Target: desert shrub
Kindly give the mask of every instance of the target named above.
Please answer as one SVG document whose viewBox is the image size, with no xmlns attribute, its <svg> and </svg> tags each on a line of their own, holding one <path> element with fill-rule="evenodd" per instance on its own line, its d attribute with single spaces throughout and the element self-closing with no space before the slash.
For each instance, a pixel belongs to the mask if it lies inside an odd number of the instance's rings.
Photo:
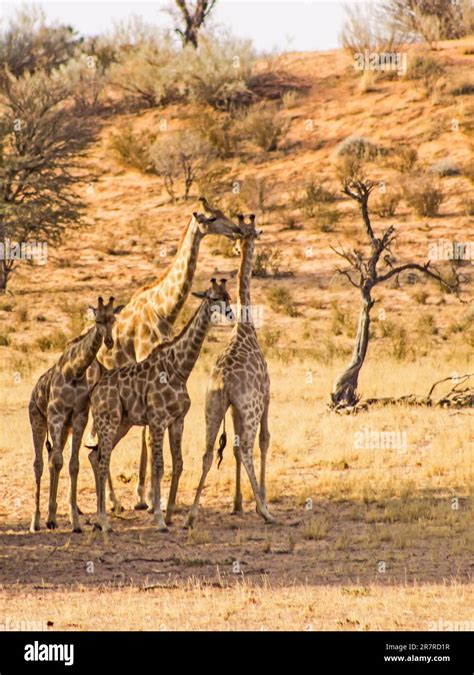
<svg viewBox="0 0 474 675">
<path fill-rule="evenodd" d="M 35 6 L 23 6 L 8 21 L 0 31 L 0 69 L 7 68 L 15 77 L 41 70 L 50 72 L 73 57 L 74 52 L 80 41 L 77 35 L 71 27 L 59 25 L 47 25 L 43 10 Z"/>
<path fill-rule="evenodd" d="M 468 196 L 464 196 L 461 203 L 462 212 L 463 212 L 465 216 L 469 217 L 474 216 L 474 198 Z"/>
<path fill-rule="evenodd" d="M 383 12 L 377 8 L 371 7 L 362 8 L 356 5 L 356 7 L 346 7 L 346 18 L 340 36 L 340 40 L 344 48 L 352 55 L 363 52 L 367 49 L 370 52 L 390 52 L 395 49 L 400 37 L 395 27 L 384 20 Z"/>
<path fill-rule="evenodd" d="M 314 217 L 317 207 L 321 204 L 326 204 L 336 202 L 336 191 L 325 188 L 322 182 L 312 177 L 304 185 L 302 196 L 297 199 L 297 206 L 303 209 L 306 216 L 311 218 Z"/>
<path fill-rule="evenodd" d="M 112 64 L 109 70 L 108 78 L 111 83 L 124 91 L 132 98 L 140 101 L 151 107 L 164 105 L 180 98 L 183 93 L 178 74 L 178 58 L 176 47 L 169 35 L 163 33 L 159 43 L 145 43 L 131 50 L 123 50 L 120 54 L 116 63 Z"/>
<path fill-rule="evenodd" d="M 428 176 L 422 176 L 418 178 L 414 177 L 405 185 L 407 203 L 412 207 L 417 215 L 432 217 L 437 215 L 440 207 L 444 199 L 444 194 L 439 184 L 433 183 L 433 179 Z"/>
<path fill-rule="evenodd" d="M 435 174 L 441 177 L 459 175 L 460 171 L 454 161 L 448 158 L 446 158 L 437 162 L 430 167 L 430 172 Z"/>
<path fill-rule="evenodd" d="M 427 300 L 429 296 L 429 293 L 424 289 L 416 289 L 413 293 L 413 299 L 419 304 L 425 305 Z"/>
<path fill-rule="evenodd" d="M 254 54 L 250 41 L 238 39 L 227 34 L 223 34 L 219 36 L 201 35 L 197 50 L 188 45 L 182 52 L 179 61 L 179 75 L 183 82 L 186 92 L 190 99 L 202 104 L 206 104 L 218 110 L 233 111 L 245 104 L 251 103 L 253 96 L 248 87 L 254 58 Z"/>
<path fill-rule="evenodd" d="M 418 154 L 416 148 L 406 144 L 399 144 L 392 149 L 388 157 L 387 163 L 394 168 L 401 172 L 407 172 L 413 170 L 418 160 Z"/>
<path fill-rule="evenodd" d="M 277 247 L 265 246 L 260 246 L 255 252 L 252 273 L 254 277 L 264 278 L 270 276 L 280 276 L 282 273 L 282 268 L 283 262 L 281 249 Z"/>
<path fill-rule="evenodd" d="M 434 335 L 438 333 L 438 331 L 434 317 L 430 314 L 421 314 L 418 318 L 416 325 L 416 329 L 418 333 L 422 336 L 429 336 Z"/>
<path fill-rule="evenodd" d="M 286 288 L 282 286 L 276 286 L 268 290 L 267 297 L 270 305 L 273 310 L 278 312 L 282 312 L 292 317 L 295 317 L 299 315 L 295 302 L 290 291 Z"/>
<path fill-rule="evenodd" d="M 382 218 L 386 218 L 394 216 L 399 203 L 401 199 L 401 195 L 397 192 L 389 192 L 380 194 L 375 202 L 374 206 L 374 210 L 377 215 Z"/>
<path fill-rule="evenodd" d="M 83 114 L 96 112 L 101 106 L 103 102 L 103 94 L 106 81 L 105 66 L 101 65 L 96 57 L 82 53 L 76 58 L 70 60 L 65 64 L 60 67 L 60 72 L 70 86 L 73 97 L 79 113 Z"/>
<path fill-rule="evenodd" d="M 359 81 L 358 89 L 360 94 L 371 93 L 377 91 L 376 85 L 379 75 L 376 71 L 364 70 L 363 74 Z"/>
<path fill-rule="evenodd" d="M 381 153 L 383 155 L 383 150 L 381 147 L 362 137 L 357 135 L 352 135 L 343 140 L 338 146 L 336 152 L 337 157 L 342 157 L 347 156 L 354 157 L 358 160 L 363 161 L 369 161 L 377 159 Z"/>
<path fill-rule="evenodd" d="M 6 347 L 10 346 L 11 342 L 9 334 L 5 332 L 0 332 L 0 346 L 2 346 Z"/>
<path fill-rule="evenodd" d="M 338 156 L 335 163 L 335 172 L 337 177 L 341 183 L 345 183 L 346 181 L 357 180 L 361 180 L 363 177 L 363 168 L 362 161 L 354 155 L 345 155 L 341 156 Z"/>
<path fill-rule="evenodd" d="M 313 516 L 304 526 L 302 530 L 302 535 L 304 539 L 309 540 L 320 540 L 325 538 L 329 530 L 329 524 L 328 520 L 326 516 Z"/>
<path fill-rule="evenodd" d="M 49 334 L 39 337 L 35 342 L 36 346 L 43 352 L 52 351 L 61 351 L 65 349 L 68 339 L 65 333 L 60 329 L 56 329 Z"/>
<path fill-rule="evenodd" d="M 474 32 L 474 13 L 471 0 L 385 0 L 383 8 L 387 21 L 396 27 L 400 34 L 409 38 L 418 35 L 431 45 L 438 40 L 456 39 Z"/>
<path fill-rule="evenodd" d="M 182 196 L 185 201 L 188 197 L 191 187 L 198 175 L 204 171 L 214 156 L 214 150 L 210 143 L 199 134 L 191 130 L 186 130 L 171 134 L 167 137 L 157 139 L 150 150 L 150 159 L 158 175 L 162 177 L 165 188 L 172 200 L 176 198 L 175 184 L 177 179 L 181 179 L 184 185 Z"/>
<path fill-rule="evenodd" d="M 289 127 L 289 121 L 285 119 L 277 107 L 273 104 L 259 103 L 251 108 L 248 112 L 241 120 L 239 126 L 242 136 L 249 139 L 265 152 L 269 152 L 277 150 L 280 144 L 287 134 Z"/>
<path fill-rule="evenodd" d="M 340 222 L 342 216 L 337 207 L 319 203 L 313 210 L 313 215 L 312 217 L 314 226 L 321 231 L 326 233 L 334 231 L 335 226 Z"/>
<path fill-rule="evenodd" d="M 109 144 L 110 149 L 117 160 L 124 166 L 134 168 L 143 172 L 149 171 L 152 165 L 150 157 L 150 150 L 157 136 L 146 131 L 138 132 L 134 132 L 132 124 L 128 123 L 111 134 Z"/>
<path fill-rule="evenodd" d="M 281 331 L 277 329 L 264 328 L 261 333 L 261 339 L 264 349 L 267 350 L 277 346 L 281 336 Z"/>
<path fill-rule="evenodd" d="M 227 114 L 214 111 L 209 109 L 203 108 L 191 119 L 192 128 L 205 138 L 214 149 L 217 156 L 222 159 L 232 156 L 237 146 L 237 140 L 234 120 Z"/>
<path fill-rule="evenodd" d="M 405 77 L 409 80 L 418 80 L 422 82 L 425 92 L 427 96 L 431 94 L 436 83 L 445 71 L 443 65 L 435 58 L 429 55 L 423 54 L 416 54 L 412 55 L 408 55 L 408 65 Z"/>
<path fill-rule="evenodd" d="M 390 354 L 397 360 L 404 360 L 408 355 L 409 350 L 408 341 L 408 337 L 407 332 L 405 328 L 400 326 L 394 325 L 393 330 L 390 336 Z"/>
<path fill-rule="evenodd" d="M 260 219 L 264 219 L 266 213 L 271 206 L 270 202 L 274 185 L 270 178 L 253 176 L 243 180 L 241 188 L 241 196 L 247 207 L 252 211 L 258 211 Z"/>
</svg>

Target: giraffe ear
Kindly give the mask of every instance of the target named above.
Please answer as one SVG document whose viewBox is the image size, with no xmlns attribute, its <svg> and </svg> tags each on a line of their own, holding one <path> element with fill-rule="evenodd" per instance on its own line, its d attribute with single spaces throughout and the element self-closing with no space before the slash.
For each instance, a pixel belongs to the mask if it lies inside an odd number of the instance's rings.
<svg viewBox="0 0 474 675">
<path fill-rule="evenodd" d="M 200 291 L 198 291 L 194 292 L 193 290 L 192 295 L 200 299 L 203 299 L 207 297 L 207 296 L 206 292 Z"/>
<path fill-rule="evenodd" d="M 96 317 L 97 313 L 97 309 L 94 307 L 90 305 L 89 304 L 87 314 L 88 318 L 92 320 L 92 319 Z"/>
<path fill-rule="evenodd" d="M 124 309 L 125 305 L 122 304 L 114 308 L 113 312 L 115 316 L 116 315 L 118 314 Z"/>
</svg>

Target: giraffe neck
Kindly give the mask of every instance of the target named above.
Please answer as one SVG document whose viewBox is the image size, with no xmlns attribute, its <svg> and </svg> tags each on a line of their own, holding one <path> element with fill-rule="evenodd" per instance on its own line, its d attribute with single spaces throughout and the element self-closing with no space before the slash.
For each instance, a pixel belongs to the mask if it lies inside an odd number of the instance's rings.
<svg viewBox="0 0 474 675">
<path fill-rule="evenodd" d="M 206 298 L 202 303 L 186 326 L 177 337 L 173 341 L 170 347 L 170 356 L 173 360 L 173 369 L 180 379 L 186 381 L 189 377 L 194 367 L 200 353 L 205 338 L 210 326 L 212 313 L 212 302 Z"/>
<path fill-rule="evenodd" d="M 149 300 L 154 307 L 159 316 L 170 324 L 174 324 L 189 294 L 195 272 L 200 243 L 204 235 L 199 229 L 199 225 L 193 215 L 182 238 L 181 244 L 170 269 L 162 279 L 155 286 L 150 289 Z"/>
<path fill-rule="evenodd" d="M 251 316 L 250 312 L 251 308 L 250 288 L 252 272 L 252 266 L 254 247 L 254 238 L 242 239 L 241 250 L 241 258 L 238 276 L 238 308 L 237 315 L 239 320 L 238 323 L 243 326 L 252 325 Z"/>
<path fill-rule="evenodd" d="M 83 376 L 85 372 L 94 359 L 102 343 L 102 337 L 99 333 L 95 324 L 86 334 L 76 341 L 71 343 L 61 359 L 61 369 L 68 376 L 74 379 L 78 379 Z"/>
</svg>

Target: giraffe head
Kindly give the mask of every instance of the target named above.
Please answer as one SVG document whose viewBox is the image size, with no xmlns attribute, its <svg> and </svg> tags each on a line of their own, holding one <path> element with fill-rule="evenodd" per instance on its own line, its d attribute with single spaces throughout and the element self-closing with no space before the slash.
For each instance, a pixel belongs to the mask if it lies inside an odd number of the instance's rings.
<svg viewBox="0 0 474 675">
<path fill-rule="evenodd" d="M 242 235 L 241 229 L 220 210 L 210 206 L 205 197 L 200 197 L 199 199 L 205 214 L 199 214 L 194 212 L 194 218 L 198 221 L 200 230 L 203 235 L 210 234 L 219 234 L 234 239 Z"/>
<path fill-rule="evenodd" d="M 249 221 L 245 224 L 245 217 L 242 213 L 238 215 L 238 219 L 239 227 L 242 233 L 242 235 L 235 240 L 234 250 L 236 254 L 240 255 L 241 251 L 241 245 L 243 239 L 248 239 L 255 240 L 259 238 L 263 230 L 256 229 L 255 224 L 255 214 L 252 213 L 248 215 Z"/>
<path fill-rule="evenodd" d="M 98 308 L 90 307 L 90 309 L 94 316 L 95 322 L 99 335 L 101 335 L 107 348 L 111 349 L 114 344 L 112 333 L 113 326 L 115 322 L 115 316 L 123 309 L 123 305 L 113 308 L 114 298 L 110 296 L 108 303 L 105 305 L 102 297 L 98 297 Z"/>
<path fill-rule="evenodd" d="M 222 278 L 218 284 L 216 279 L 212 277 L 210 289 L 204 291 L 191 293 L 196 297 L 208 301 L 211 305 L 213 311 L 213 315 L 226 317 L 229 321 L 234 321 L 234 314 L 230 305 L 231 299 L 226 286 L 227 280 Z"/>
</svg>

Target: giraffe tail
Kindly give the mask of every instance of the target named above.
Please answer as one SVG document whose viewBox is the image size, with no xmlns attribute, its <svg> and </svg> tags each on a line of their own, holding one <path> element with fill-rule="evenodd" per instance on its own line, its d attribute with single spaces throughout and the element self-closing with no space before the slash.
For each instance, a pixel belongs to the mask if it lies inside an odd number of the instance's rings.
<svg viewBox="0 0 474 675">
<path fill-rule="evenodd" d="M 219 446 L 217 451 L 218 459 L 218 468 L 219 468 L 223 459 L 223 452 L 227 442 L 227 435 L 224 428 L 224 430 L 219 439 Z"/>
</svg>

